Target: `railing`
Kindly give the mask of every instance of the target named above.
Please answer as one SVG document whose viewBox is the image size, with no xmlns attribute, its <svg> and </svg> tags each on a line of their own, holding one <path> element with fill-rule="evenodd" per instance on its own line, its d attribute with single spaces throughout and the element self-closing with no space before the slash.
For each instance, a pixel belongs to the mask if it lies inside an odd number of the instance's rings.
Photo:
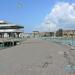
<svg viewBox="0 0 75 75">
<path fill-rule="evenodd" d="M 17 38 L 11 37 L 9 38 L 0 38 L 0 42 L 4 42 L 15 41 L 19 41 L 26 40 L 26 38 Z"/>
<path fill-rule="evenodd" d="M 64 44 L 68 45 L 73 46 L 75 47 L 75 38 L 67 37 L 68 38 L 64 37 L 39 37 L 39 39 L 50 41 L 58 43 Z"/>
<path fill-rule="evenodd" d="M 3 49 L 14 46 L 14 42 L 18 42 L 16 43 L 17 45 L 20 44 L 24 43 L 24 41 L 28 39 L 24 38 L 0 38 L 0 50 Z M 6 42 L 12 42 L 13 44 L 9 46 L 4 46 L 5 41 Z"/>
</svg>

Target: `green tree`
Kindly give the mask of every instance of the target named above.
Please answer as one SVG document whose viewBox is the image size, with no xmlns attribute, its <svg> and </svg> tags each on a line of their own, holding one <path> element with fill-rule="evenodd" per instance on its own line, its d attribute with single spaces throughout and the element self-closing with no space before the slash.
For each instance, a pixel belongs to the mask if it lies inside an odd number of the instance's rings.
<svg viewBox="0 0 75 75">
<path fill-rule="evenodd" d="M 58 29 L 56 32 L 56 36 L 58 37 L 62 37 L 63 35 L 63 29 Z"/>
</svg>

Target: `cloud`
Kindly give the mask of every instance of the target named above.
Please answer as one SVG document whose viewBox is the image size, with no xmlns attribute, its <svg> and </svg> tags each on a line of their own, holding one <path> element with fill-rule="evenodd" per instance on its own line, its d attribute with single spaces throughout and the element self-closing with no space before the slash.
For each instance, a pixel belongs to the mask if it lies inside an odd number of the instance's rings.
<svg viewBox="0 0 75 75">
<path fill-rule="evenodd" d="M 58 29 L 58 28 L 69 29 L 74 29 L 75 27 L 75 3 L 71 3 L 71 4 L 67 2 L 58 2 L 60 3 L 56 3 L 50 13 L 48 14 L 47 15 L 41 25 L 38 26 L 38 30 L 41 31 L 49 31 L 50 28 L 50 31 L 54 31 Z"/>
<path fill-rule="evenodd" d="M 51 18 L 48 20 L 50 20 L 56 24 L 59 28 L 71 28 L 75 27 L 75 4 L 73 2 L 72 4 L 68 3 L 59 3 L 57 4 L 56 4 L 52 10 L 47 18 Z"/>
</svg>

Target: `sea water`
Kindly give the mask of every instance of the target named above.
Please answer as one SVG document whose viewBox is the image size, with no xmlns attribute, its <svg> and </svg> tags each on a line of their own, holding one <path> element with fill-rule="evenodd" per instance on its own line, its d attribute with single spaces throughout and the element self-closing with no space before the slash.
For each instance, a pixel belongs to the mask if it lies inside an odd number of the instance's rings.
<svg viewBox="0 0 75 75">
<path fill-rule="evenodd" d="M 75 46 L 75 38 L 67 38 L 55 37 L 41 37 L 40 39 L 49 41 L 52 42 L 50 41 L 63 44 Z"/>
</svg>

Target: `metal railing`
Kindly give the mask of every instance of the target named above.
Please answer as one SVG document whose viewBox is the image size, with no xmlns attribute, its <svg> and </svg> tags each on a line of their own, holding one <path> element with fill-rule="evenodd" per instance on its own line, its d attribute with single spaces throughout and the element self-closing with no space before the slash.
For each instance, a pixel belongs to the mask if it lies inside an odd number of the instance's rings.
<svg viewBox="0 0 75 75">
<path fill-rule="evenodd" d="M 7 48 L 9 46 L 4 46 L 4 43 L 7 42 L 12 42 L 14 45 L 14 42 L 18 43 L 15 45 L 21 44 L 28 39 L 24 38 L 20 38 L 22 37 L 18 38 L 11 37 L 9 38 L 0 38 L 0 49 Z M 14 46 L 13 44 L 12 46 Z M 11 45 L 10 46 L 11 48 Z"/>
</svg>

